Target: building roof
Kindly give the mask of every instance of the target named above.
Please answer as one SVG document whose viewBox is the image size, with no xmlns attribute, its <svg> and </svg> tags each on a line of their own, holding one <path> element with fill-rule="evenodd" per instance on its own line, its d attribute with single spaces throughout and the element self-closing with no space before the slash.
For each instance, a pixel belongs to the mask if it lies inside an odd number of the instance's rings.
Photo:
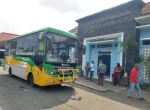
<svg viewBox="0 0 150 110">
<path fill-rule="evenodd" d="M 145 3 L 141 0 L 132 0 L 130 1 L 117 6 L 104 10 L 90 15 L 84 17 L 77 20 L 75 21 L 78 22 L 79 22 L 83 20 L 88 19 L 94 16 L 100 15 L 104 16 L 103 15 L 110 12 L 114 12 L 118 10 L 119 9 L 123 9 L 128 7 L 132 7 L 136 5 L 137 5 L 142 8 L 143 7 Z"/>
<path fill-rule="evenodd" d="M 145 24 L 146 23 L 146 25 L 142 26 L 137 26 L 136 28 L 140 29 L 143 28 L 141 29 L 145 28 L 144 29 L 148 28 L 149 30 L 150 26 L 147 26 L 150 24 L 147 25 L 148 22 L 149 24 L 150 20 L 150 2 L 149 2 L 145 4 L 141 11 L 141 15 L 135 18 L 136 21 L 140 24 Z"/>
<path fill-rule="evenodd" d="M 14 34 L 2 32 L 1 34 L 0 32 L 0 42 L 8 40 L 13 38 L 19 35 L 15 34 Z"/>
<path fill-rule="evenodd" d="M 141 14 L 143 15 L 144 14 L 150 14 L 150 2 L 146 3 L 142 10 Z"/>
<path fill-rule="evenodd" d="M 78 30 L 78 26 L 76 26 L 76 27 L 70 30 L 69 32 L 77 35 Z"/>
</svg>

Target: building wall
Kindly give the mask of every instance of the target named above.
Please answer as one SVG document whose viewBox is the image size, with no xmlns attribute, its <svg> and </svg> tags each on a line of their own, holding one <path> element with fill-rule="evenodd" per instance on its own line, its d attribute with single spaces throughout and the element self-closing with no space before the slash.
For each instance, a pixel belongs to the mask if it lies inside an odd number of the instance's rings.
<svg viewBox="0 0 150 110">
<path fill-rule="evenodd" d="M 130 2 L 108 10 L 98 13 L 88 17 L 82 18 L 84 19 L 77 20 L 78 24 L 78 33 L 79 41 L 84 42 L 82 41 L 86 38 L 90 38 L 90 37 L 106 35 L 110 34 L 123 32 L 124 34 L 124 41 L 126 41 L 126 37 L 129 36 L 130 36 L 138 42 L 139 42 L 139 31 L 135 29 L 136 25 L 135 17 L 140 15 L 142 6 L 143 6 L 143 2 L 141 2 L 133 0 L 133 1 Z M 134 56 L 138 54 L 138 49 L 134 49 L 136 50 L 130 50 L 128 51 L 127 62 L 128 68 L 127 66 L 127 71 L 129 72 L 133 65 L 133 62 Z M 79 58 L 80 58 L 80 62 L 82 62 L 82 55 L 80 55 Z M 110 18 L 114 18 L 113 17 L 115 16 L 114 20 Z M 124 63 L 124 58 L 123 61 Z"/>
<path fill-rule="evenodd" d="M 140 53 L 139 51 L 140 55 L 141 55 L 145 57 L 148 57 L 150 54 L 150 44 L 148 45 L 144 45 L 143 42 L 149 40 L 150 40 L 150 29 L 144 29 L 146 30 L 141 30 L 140 33 L 140 48 L 139 46 Z M 141 66 L 139 74 L 139 80 L 143 82 L 150 82 L 149 78 L 148 80 L 148 75 L 146 73 L 146 69 L 141 63 Z"/>
</svg>

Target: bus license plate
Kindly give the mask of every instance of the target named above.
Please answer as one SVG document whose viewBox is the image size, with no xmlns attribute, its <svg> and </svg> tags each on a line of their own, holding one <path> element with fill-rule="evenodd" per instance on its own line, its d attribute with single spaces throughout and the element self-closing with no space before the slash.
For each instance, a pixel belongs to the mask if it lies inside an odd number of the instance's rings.
<svg viewBox="0 0 150 110">
<path fill-rule="evenodd" d="M 74 80 L 70 79 L 64 79 L 64 82 L 68 83 L 66 82 L 72 82 Z"/>
</svg>

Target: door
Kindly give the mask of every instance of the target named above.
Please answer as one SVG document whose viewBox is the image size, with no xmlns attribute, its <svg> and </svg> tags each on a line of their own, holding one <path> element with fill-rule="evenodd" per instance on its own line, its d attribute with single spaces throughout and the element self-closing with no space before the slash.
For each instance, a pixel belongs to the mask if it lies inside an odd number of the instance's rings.
<svg viewBox="0 0 150 110">
<path fill-rule="evenodd" d="M 102 59 L 104 63 L 107 67 L 107 71 L 105 75 L 106 80 L 107 79 L 110 79 L 110 74 L 111 60 L 111 52 L 107 52 L 107 54 L 104 52 L 102 52 L 102 53 L 98 55 L 98 66 L 99 64 L 99 63 Z"/>
</svg>

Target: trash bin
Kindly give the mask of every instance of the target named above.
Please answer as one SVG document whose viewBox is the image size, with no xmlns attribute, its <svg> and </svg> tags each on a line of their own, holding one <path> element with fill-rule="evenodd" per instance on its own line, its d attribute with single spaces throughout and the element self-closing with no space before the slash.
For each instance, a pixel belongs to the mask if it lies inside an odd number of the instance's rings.
<svg viewBox="0 0 150 110">
<path fill-rule="evenodd" d="M 122 76 L 120 82 L 120 84 L 124 86 L 128 86 L 129 84 L 129 77 L 126 77 Z"/>
</svg>

